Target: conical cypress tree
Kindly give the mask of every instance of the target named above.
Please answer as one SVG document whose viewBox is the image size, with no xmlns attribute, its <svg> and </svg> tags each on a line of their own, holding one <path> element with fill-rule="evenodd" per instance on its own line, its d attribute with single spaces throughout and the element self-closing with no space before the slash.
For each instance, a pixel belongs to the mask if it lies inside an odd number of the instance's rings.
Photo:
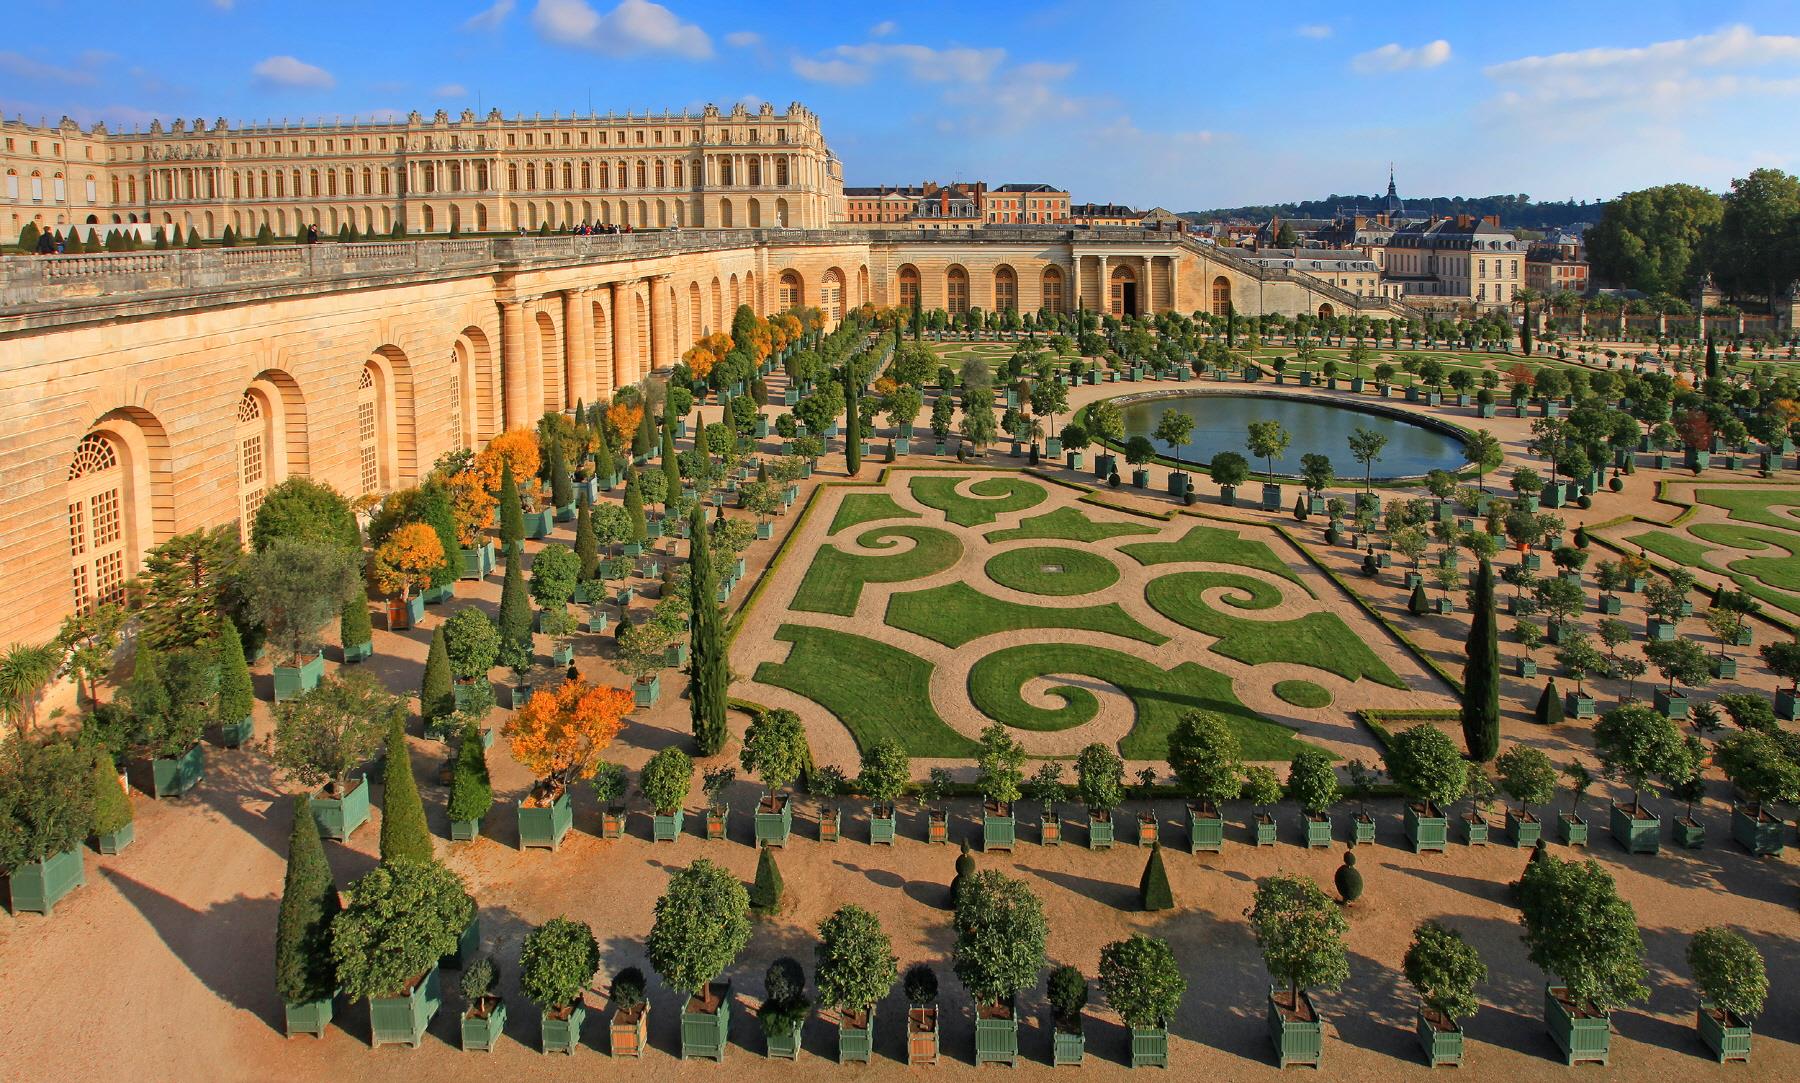
<svg viewBox="0 0 1800 1083">
<path fill-rule="evenodd" d="M 497 623 L 501 639 L 499 662 L 521 674 L 530 667 L 532 655 L 532 616 L 523 576 L 522 559 L 518 545 L 514 543 L 507 546 L 507 559 Z"/>
<path fill-rule="evenodd" d="M 190 226 L 187 236 L 186 243 L 186 248 L 191 249 L 198 249 L 202 247 L 202 240 L 195 227 Z"/>
<path fill-rule="evenodd" d="M 433 848 L 422 803 L 413 775 L 409 747 L 401 719 L 395 718 L 388 734 L 384 775 L 384 801 L 379 843 L 380 858 L 384 863 L 402 859 L 430 862 L 433 858 Z"/>
<path fill-rule="evenodd" d="M 308 796 L 303 794 L 295 798 L 283 894 L 279 910 L 275 954 L 277 992 L 286 1002 L 299 1003 L 328 999 L 336 991 L 337 983 L 330 948 L 330 925 L 339 912 L 338 895 L 312 813 Z"/>
<path fill-rule="evenodd" d="M 264 223 L 258 230 L 255 236 L 255 244 L 258 246 L 268 246 L 273 245 L 275 241 L 275 237 L 272 230 L 268 224 Z"/>
<path fill-rule="evenodd" d="M 355 647 L 372 642 L 372 626 L 366 599 L 358 590 L 344 604 L 340 616 L 340 642 L 346 647 Z"/>
<path fill-rule="evenodd" d="M 18 250 L 28 254 L 34 253 L 41 233 L 36 224 L 28 221 L 21 230 L 18 241 Z"/>
<path fill-rule="evenodd" d="M 610 483 L 616 474 L 617 470 L 609 440 L 604 431 L 604 425 L 596 429 L 599 435 L 596 440 L 595 459 L 597 475 L 603 483 Z M 596 403 L 595 411 L 599 409 Z"/>
<path fill-rule="evenodd" d="M 1716 379 L 1718 375 L 1719 364 L 1716 343 L 1710 334 L 1706 341 L 1705 364 L 1705 375 L 1707 379 Z"/>
<path fill-rule="evenodd" d="M 231 226 L 227 225 L 224 230 L 221 237 L 221 247 L 228 248 L 236 248 L 239 242 L 235 229 Z"/>
<path fill-rule="evenodd" d="M 125 236 L 122 232 L 114 231 L 107 234 L 104 246 L 105 251 L 113 253 L 126 251 Z"/>
<path fill-rule="evenodd" d="M 592 510 L 585 491 L 578 495 L 574 549 L 579 561 L 579 581 L 590 582 L 597 578 L 598 562 L 598 548 L 592 525 Z"/>
<path fill-rule="evenodd" d="M 665 481 L 665 507 L 675 502 L 681 493 L 681 479 L 679 459 L 674 438 L 674 425 L 672 416 L 666 415 L 662 427 L 660 452 Z"/>
<path fill-rule="evenodd" d="M 154 231 L 153 238 L 153 249 L 160 251 L 168 249 L 169 245 L 168 238 L 163 229 L 159 227 Z"/>
<path fill-rule="evenodd" d="M 641 544 L 647 540 L 647 524 L 642 497 L 637 484 L 636 468 L 628 466 L 626 473 L 626 486 L 624 498 L 624 507 L 630 521 L 631 541 Z"/>
<path fill-rule="evenodd" d="M 1471 604 L 1474 610 L 1466 643 L 1466 659 L 1463 678 L 1464 690 L 1461 702 L 1461 719 L 1468 755 L 1472 760 L 1485 763 L 1497 756 L 1500 733 L 1498 632 L 1494 595 L 1494 581 L 1491 563 L 1484 558 L 1479 565 Z"/>
<path fill-rule="evenodd" d="M 847 360 L 843 368 L 844 395 L 846 403 L 846 468 L 848 476 L 855 477 L 859 474 L 862 459 L 861 446 L 862 432 L 861 428 L 860 391 L 853 376 L 851 363 Z"/>
<path fill-rule="evenodd" d="M 632 434 L 631 447 L 633 456 L 640 459 L 647 456 L 650 448 L 652 422 L 646 417 L 639 424 Z"/>
<path fill-rule="evenodd" d="M 518 489 L 513 474 L 510 461 L 504 461 L 499 499 L 500 509 L 500 536 L 504 547 L 510 547 L 516 544 L 522 545 L 524 534 L 523 514 Z"/>
<path fill-rule="evenodd" d="M 157 733 L 163 727 L 171 711 L 171 699 L 160 674 L 159 658 L 156 651 L 140 640 L 136 654 L 133 671 L 123 690 L 123 696 L 141 732 Z"/>
<path fill-rule="evenodd" d="M 421 489 L 421 497 L 415 511 L 423 521 L 432 527 L 438 537 L 445 559 L 431 574 L 431 587 L 440 588 L 456 583 L 462 569 L 459 540 L 449 494 L 445 486 L 431 481 Z"/>
<path fill-rule="evenodd" d="M 700 756 L 716 755 L 723 747 L 728 735 L 726 716 L 729 679 L 727 647 L 718 614 L 716 581 L 710 551 L 708 526 L 702 509 L 695 507 L 690 518 L 690 677 L 689 694 L 693 732 Z"/>
<path fill-rule="evenodd" d="M 99 236 L 99 230 L 88 232 L 86 241 L 82 248 L 83 252 L 89 254 L 98 254 L 104 251 L 104 245 Z M 197 243 L 189 247 L 198 247 Z"/>
<path fill-rule="evenodd" d="M 94 758 L 93 783 L 93 818 L 91 833 L 97 836 L 109 835 L 121 830 L 133 821 L 134 815 L 130 800 L 120 783 L 119 772 L 110 754 L 103 748 L 96 748 Z"/>
<path fill-rule="evenodd" d="M 567 459 L 560 440 L 552 440 L 551 445 L 550 483 L 553 505 L 559 509 L 568 507 L 574 500 L 574 492 Z"/>
<path fill-rule="evenodd" d="M 473 720 L 464 727 L 453 771 L 450 795 L 447 804 L 447 814 L 452 821 L 478 821 L 491 809 L 493 801 L 490 775 L 480 729 Z"/>
<path fill-rule="evenodd" d="M 1423 584 L 1421 583 L 1414 587 L 1408 602 L 1408 611 L 1414 615 L 1424 615 L 1428 613 L 1430 608 L 1428 600 Z"/>
<path fill-rule="evenodd" d="M 1139 884 L 1141 910 L 1148 912 L 1160 911 L 1174 908 L 1174 903 L 1161 852 L 1160 843 L 1153 844 Z"/>
<path fill-rule="evenodd" d="M 219 621 L 220 627 L 216 648 L 220 674 L 217 716 L 221 723 L 235 723 L 252 716 L 254 705 L 254 687 L 238 630 L 231 619 L 225 617 Z"/>
<path fill-rule="evenodd" d="M 1547 726 L 1559 724 L 1564 720 L 1564 708 L 1562 699 L 1556 688 L 1554 678 L 1550 678 L 1534 710 L 1534 717 L 1538 724 Z"/>
<path fill-rule="evenodd" d="M 761 846 L 754 883 L 749 894 L 751 909 L 758 914 L 772 915 L 780 911 L 784 895 L 784 882 L 776 861 L 774 849 L 765 843 Z"/>
<path fill-rule="evenodd" d="M 420 696 L 421 715 L 427 734 L 431 733 L 437 722 L 455 713 L 455 701 L 444 627 L 441 623 L 433 633 L 422 680 Z"/>
</svg>

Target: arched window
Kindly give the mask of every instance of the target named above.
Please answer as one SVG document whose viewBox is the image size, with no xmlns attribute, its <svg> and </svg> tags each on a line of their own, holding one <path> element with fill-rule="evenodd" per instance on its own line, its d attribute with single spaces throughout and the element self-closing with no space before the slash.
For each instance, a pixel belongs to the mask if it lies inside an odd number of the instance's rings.
<svg viewBox="0 0 1800 1083">
<path fill-rule="evenodd" d="M 899 272 L 899 303 L 901 307 L 910 310 L 918 307 L 921 302 L 919 272 L 911 265 L 904 265 Z"/>
<path fill-rule="evenodd" d="M 379 487 L 379 395 L 372 370 L 366 364 L 360 375 L 357 396 L 358 440 L 361 493 L 368 494 L 376 492 Z"/>
<path fill-rule="evenodd" d="M 778 309 L 784 312 L 803 304 L 803 286 L 799 275 L 791 270 L 781 273 L 778 285 Z"/>
<path fill-rule="evenodd" d="M 1042 307 L 1045 312 L 1058 313 L 1064 312 L 1065 290 L 1065 280 L 1062 270 L 1054 265 L 1044 269 L 1042 280 Z"/>
<path fill-rule="evenodd" d="M 994 307 L 996 311 L 1009 311 L 1017 309 L 1017 279 L 1011 267 L 1002 266 L 995 271 L 995 296 Z"/>
<path fill-rule="evenodd" d="M 267 444 L 265 435 L 266 421 L 262 404 L 254 393 L 247 391 L 241 397 L 237 412 L 237 439 L 240 499 L 240 537 L 248 542 L 256 514 L 266 492 L 268 481 Z"/>
<path fill-rule="evenodd" d="M 462 376 L 463 360 L 459 350 L 453 349 L 450 355 L 450 369 L 449 388 L 450 412 L 449 417 L 452 436 L 452 450 L 461 450 L 468 447 L 464 429 L 464 414 L 462 396 Z"/>
<path fill-rule="evenodd" d="M 688 302 L 690 313 L 690 340 L 697 341 L 703 336 L 703 305 L 701 288 L 697 282 L 691 282 L 688 289 Z"/>
<path fill-rule="evenodd" d="M 1230 280 L 1221 274 L 1213 280 L 1211 291 L 1211 313 L 1216 316 L 1224 316 L 1228 314 L 1232 305 Z"/>
<path fill-rule="evenodd" d="M 636 188 L 641 189 L 648 187 L 647 178 L 647 170 L 646 163 L 639 161 L 636 165 Z"/>
<path fill-rule="evenodd" d="M 74 610 L 79 614 L 89 613 L 95 605 L 123 600 L 126 562 L 126 476 L 117 447 L 105 436 L 94 432 L 84 437 L 78 445 L 68 475 L 67 501 Z"/>
<path fill-rule="evenodd" d="M 969 308 L 969 285 L 966 271 L 961 266 L 952 266 L 946 275 L 947 310 L 952 314 L 966 313 Z"/>
<path fill-rule="evenodd" d="M 842 320 L 844 311 L 844 280 L 841 271 L 835 267 L 827 271 L 821 282 L 820 297 L 820 307 L 829 324 L 834 325 Z"/>
</svg>

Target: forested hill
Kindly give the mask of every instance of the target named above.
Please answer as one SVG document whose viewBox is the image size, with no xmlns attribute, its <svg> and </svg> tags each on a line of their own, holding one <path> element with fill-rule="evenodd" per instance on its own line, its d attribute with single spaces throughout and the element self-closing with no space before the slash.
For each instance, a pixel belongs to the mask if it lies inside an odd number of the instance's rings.
<svg viewBox="0 0 1800 1083">
<path fill-rule="evenodd" d="M 1408 217 L 1471 215 L 1479 216 L 1498 215 L 1503 226 L 1533 229 L 1563 228 L 1578 222 L 1597 222 L 1607 204 L 1597 201 L 1533 201 L 1527 194 L 1475 197 L 1402 197 Z M 1385 194 L 1343 195 L 1334 194 L 1322 199 L 1290 203 L 1183 212 L 1181 216 L 1197 222 L 1231 219 L 1261 221 L 1277 215 L 1286 218 L 1330 218 L 1339 210 L 1359 206 L 1370 214 L 1385 201 Z"/>
</svg>

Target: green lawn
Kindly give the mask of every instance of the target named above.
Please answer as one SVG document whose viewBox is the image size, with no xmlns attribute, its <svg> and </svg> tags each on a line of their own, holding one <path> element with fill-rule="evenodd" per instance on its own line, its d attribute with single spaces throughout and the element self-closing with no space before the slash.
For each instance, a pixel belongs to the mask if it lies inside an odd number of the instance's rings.
<svg viewBox="0 0 1800 1083">
<path fill-rule="evenodd" d="M 1017 527 L 995 531 L 985 535 L 988 541 L 998 543 L 1023 540 L 1058 540 L 1090 543 L 1117 537 L 1158 533 L 1156 528 L 1136 523 L 1096 521 L 1073 507 L 1063 507 L 1041 515 L 1022 519 Z"/>
<path fill-rule="evenodd" d="M 1351 680 L 1368 679 L 1388 687 L 1405 688 L 1404 682 L 1334 613 L 1314 612 L 1286 621 L 1250 621 L 1216 611 L 1204 603 L 1201 592 L 1214 587 L 1228 587 L 1237 592 L 1226 603 L 1242 610 L 1264 610 L 1280 604 L 1280 592 L 1265 582 L 1238 574 L 1209 571 L 1190 571 L 1162 576 L 1146 584 L 1146 601 L 1161 614 L 1189 628 L 1217 638 L 1211 650 L 1250 666 L 1275 662 L 1309 666 Z"/>
<path fill-rule="evenodd" d="M 912 757 L 967 757 L 975 754 L 976 744 L 947 725 L 935 711 L 930 698 L 931 662 L 877 641 L 828 629 L 784 624 L 774 638 L 794 645 L 786 662 L 761 664 L 754 680 L 805 696 L 836 716 L 850 731 L 860 750 L 885 737 L 897 739 Z"/>
<path fill-rule="evenodd" d="M 1073 548 L 1044 546 L 1016 549 L 998 554 L 988 561 L 984 570 L 988 577 L 1002 586 L 1025 593 L 1043 596 L 1062 597 L 1092 593 L 1109 587 L 1118 581 L 1119 573 L 1116 566 L 1106 557 Z"/>
<path fill-rule="evenodd" d="M 845 529 L 872 521 L 901 518 L 920 518 L 919 513 L 903 508 L 886 492 L 862 493 L 848 493 L 841 501 L 828 533 L 832 536 Z"/>
<path fill-rule="evenodd" d="M 1696 490 L 1695 497 L 1698 501 L 1727 510 L 1731 519 L 1758 524 L 1788 531 L 1800 531 L 1800 490 L 1778 489 L 1714 489 Z"/>
<path fill-rule="evenodd" d="M 1705 569 L 1728 576 L 1738 587 L 1759 600 L 1789 613 L 1800 615 L 1800 596 L 1765 584 L 1761 579 L 1744 571 L 1742 566 L 1748 560 L 1758 560 L 1773 564 L 1780 562 L 1771 558 L 1745 558 L 1733 562 L 1729 568 L 1721 569 L 1709 558 L 1717 552 L 1687 538 L 1656 529 L 1625 538 L 1624 543 L 1638 545 L 1681 566 Z M 1778 577 L 1785 573 L 1770 571 Z M 1695 524 L 1697 528 L 1708 524 Z"/>
<path fill-rule="evenodd" d="M 1713 550 L 1689 539 L 1663 530 L 1653 530 L 1623 538 L 1626 544 L 1639 546 L 1684 567 L 1711 567 L 1705 556 Z"/>
<path fill-rule="evenodd" d="M 1779 557 L 1756 556 L 1733 559 L 1729 564 L 1730 572 L 1752 577 L 1773 588 L 1793 592 L 1800 592 L 1800 559 L 1796 559 L 1796 552 L 1800 550 L 1800 534 L 1783 530 L 1777 531 L 1731 524 L 1697 523 L 1688 527 L 1691 533 L 1704 540 L 1752 552 L 1774 549 L 1785 554 Z"/>
<path fill-rule="evenodd" d="M 955 649 L 981 637 L 1015 629 L 1073 629 L 1094 631 L 1158 646 L 1167 638 L 1143 626 L 1115 603 L 1081 608 L 1055 608 L 1027 605 L 990 597 L 961 582 L 924 590 L 893 595 L 884 620 L 890 626 L 918 634 Z"/>
<path fill-rule="evenodd" d="M 970 489 L 977 499 L 966 497 L 956 492 L 956 486 L 967 480 L 967 476 L 917 475 L 908 480 L 913 497 L 926 506 L 943 512 L 948 522 L 961 527 L 981 526 L 994 522 L 998 515 L 1026 509 L 1043 502 L 1048 495 L 1042 486 L 1013 476 L 995 476 L 976 482 Z"/>
<path fill-rule="evenodd" d="M 969 687 L 972 703 L 987 716 L 1020 729 L 1046 731 L 1069 729 L 1094 719 L 1100 704 L 1089 689 L 1062 685 L 1053 692 L 1064 704 L 1051 710 L 1026 704 L 1019 695 L 1024 683 L 1041 676 L 1080 676 L 1115 686 L 1133 701 L 1135 725 L 1119 745 L 1119 753 L 1129 759 L 1163 760 L 1167 755 L 1166 739 L 1185 710 L 1207 709 L 1222 715 L 1237 734 L 1246 760 L 1289 760 L 1303 745 L 1290 730 L 1251 713 L 1236 697 L 1226 676 L 1191 662 L 1166 671 L 1125 653 L 1075 644 L 1029 644 L 1003 649 L 982 659 L 970 672 Z"/>
<path fill-rule="evenodd" d="M 1185 562 L 1207 562 L 1228 564 L 1268 571 L 1301 585 L 1311 595 L 1311 591 L 1289 567 L 1264 542 L 1244 539 L 1232 530 L 1207 526 L 1195 526 L 1177 542 L 1145 542 L 1122 545 L 1119 549 L 1144 566 Z"/>
<path fill-rule="evenodd" d="M 1279 681 L 1273 688 L 1275 695 L 1284 702 L 1294 706 L 1306 709 L 1315 709 L 1327 707 L 1333 702 L 1333 694 L 1327 689 L 1310 681 L 1298 680 Z"/>
<path fill-rule="evenodd" d="M 896 538 L 910 538 L 916 543 L 910 550 L 889 557 L 847 553 L 830 545 L 820 546 L 794 598 L 792 609 L 848 616 L 854 614 L 864 583 L 904 582 L 934 574 L 954 565 L 963 552 L 961 542 L 949 532 L 923 525 L 899 524 L 869 529 L 856 539 L 863 546 L 893 548 Z"/>
</svg>

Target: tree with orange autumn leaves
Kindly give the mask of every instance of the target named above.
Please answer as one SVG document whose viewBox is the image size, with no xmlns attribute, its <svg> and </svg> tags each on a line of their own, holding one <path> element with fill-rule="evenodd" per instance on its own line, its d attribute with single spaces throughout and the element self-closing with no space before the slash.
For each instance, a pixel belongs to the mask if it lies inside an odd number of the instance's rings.
<svg viewBox="0 0 1800 1083">
<path fill-rule="evenodd" d="M 644 411 L 641 405 L 634 403 L 614 403 L 607 408 L 605 418 L 613 448 L 619 449 L 628 448 L 644 419 Z"/>
<path fill-rule="evenodd" d="M 601 756 L 620 731 L 623 717 L 633 709 L 633 696 L 626 690 L 589 684 L 584 678 L 564 681 L 555 691 L 538 690 L 504 727 L 513 756 L 540 780 L 541 797 L 553 800 L 577 781 L 593 777 L 601 762 Z"/>
<path fill-rule="evenodd" d="M 433 572 L 444 564 L 445 556 L 442 544 L 434 528 L 427 523 L 413 523 L 396 529 L 376 550 L 373 559 L 373 572 L 377 588 L 385 594 L 397 594 L 408 600 L 415 589 L 421 590 L 430 586 Z"/>
<path fill-rule="evenodd" d="M 510 462 L 514 477 L 521 486 L 536 478 L 541 464 L 540 444 L 536 432 L 529 429 L 512 429 L 494 437 L 484 449 L 475 456 L 472 468 L 488 492 L 497 493 L 501 485 L 503 462 Z"/>
<path fill-rule="evenodd" d="M 715 366 L 733 349 L 734 344 L 730 334 L 722 332 L 716 332 L 701 339 L 682 356 L 695 380 L 704 380 Z"/>
<path fill-rule="evenodd" d="M 487 487 L 483 474 L 472 465 L 448 477 L 447 486 L 450 497 L 452 518 L 460 546 L 465 549 L 475 548 L 483 532 L 493 524 L 497 498 Z"/>
</svg>

